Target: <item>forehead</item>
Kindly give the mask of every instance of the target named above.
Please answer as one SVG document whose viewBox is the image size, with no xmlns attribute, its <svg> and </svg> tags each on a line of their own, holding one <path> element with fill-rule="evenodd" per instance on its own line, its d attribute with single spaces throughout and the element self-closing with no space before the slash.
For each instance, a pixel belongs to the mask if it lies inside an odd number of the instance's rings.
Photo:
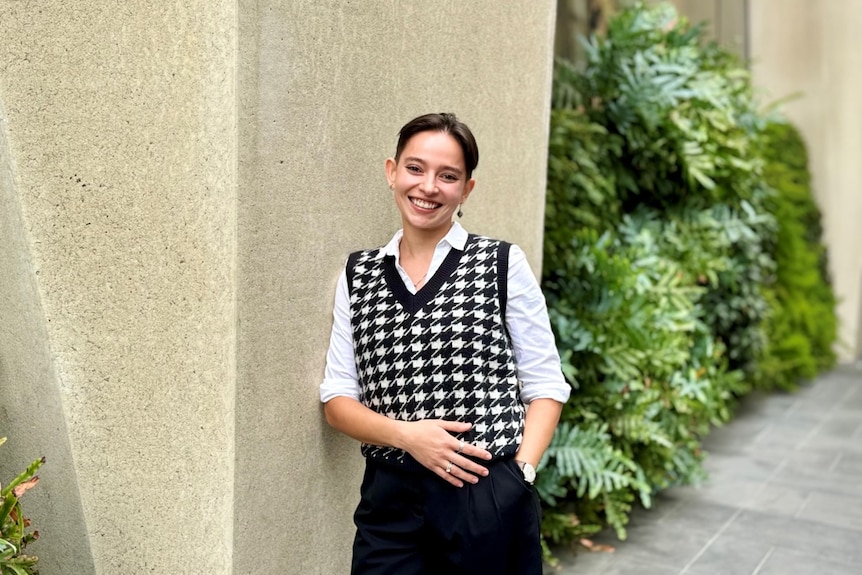
<svg viewBox="0 0 862 575">
<path fill-rule="evenodd" d="M 411 158 L 428 162 L 439 162 L 448 164 L 465 170 L 465 161 L 463 151 L 457 140 L 446 132 L 432 131 L 424 131 L 416 134 L 407 142 L 402 153 L 403 158 Z"/>
</svg>

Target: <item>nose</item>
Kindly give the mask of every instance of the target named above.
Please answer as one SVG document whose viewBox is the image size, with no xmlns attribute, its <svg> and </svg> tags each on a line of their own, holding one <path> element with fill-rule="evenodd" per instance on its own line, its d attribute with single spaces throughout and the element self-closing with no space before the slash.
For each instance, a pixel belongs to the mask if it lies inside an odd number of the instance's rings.
<svg viewBox="0 0 862 575">
<path fill-rule="evenodd" d="M 424 179 L 422 183 L 422 192 L 430 194 L 436 192 L 436 182 L 435 175 L 429 172 Z"/>
</svg>

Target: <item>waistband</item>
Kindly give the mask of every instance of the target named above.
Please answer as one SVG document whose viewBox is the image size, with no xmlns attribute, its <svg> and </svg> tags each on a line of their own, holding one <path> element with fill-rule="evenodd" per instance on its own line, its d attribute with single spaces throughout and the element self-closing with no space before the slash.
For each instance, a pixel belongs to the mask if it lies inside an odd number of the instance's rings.
<svg viewBox="0 0 862 575">
<path fill-rule="evenodd" d="M 375 466 L 396 472 L 414 475 L 429 473 L 434 473 L 418 462 L 410 454 L 406 453 L 401 461 L 390 461 L 380 460 L 366 456 L 366 466 Z M 502 462 L 512 460 L 514 457 L 513 453 L 499 456 L 494 456 L 489 460 L 481 459 L 467 455 L 461 454 L 464 457 L 485 467 L 489 467 Z"/>
</svg>

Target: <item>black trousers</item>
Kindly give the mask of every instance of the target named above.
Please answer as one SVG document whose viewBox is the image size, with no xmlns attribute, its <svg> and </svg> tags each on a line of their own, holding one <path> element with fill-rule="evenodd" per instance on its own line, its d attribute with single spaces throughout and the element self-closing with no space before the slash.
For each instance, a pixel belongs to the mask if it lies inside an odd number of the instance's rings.
<svg viewBox="0 0 862 575">
<path fill-rule="evenodd" d="M 361 499 L 354 516 L 356 528 L 351 575 L 542 575 L 542 556 L 540 540 L 540 506 L 534 488 L 525 482 L 517 463 L 509 458 L 485 462 L 490 474 L 474 485 L 466 484 L 461 488 L 454 487 L 410 459 L 407 465 L 397 466 L 367 461 L 361 489 Z"/>
</svg>

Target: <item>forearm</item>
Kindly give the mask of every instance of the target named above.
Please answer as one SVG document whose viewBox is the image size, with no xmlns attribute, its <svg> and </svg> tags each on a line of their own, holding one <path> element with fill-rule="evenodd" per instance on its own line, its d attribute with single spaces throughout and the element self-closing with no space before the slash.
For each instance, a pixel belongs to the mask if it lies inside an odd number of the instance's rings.
<svg viewBox="0 0 862 575">
<path fill-rule="evenodd" d="M 551 441 L 560 416 L 563 404 L 553 399 L 536 399 L 528 405 L 522 442 L 515 459 L 528 463 L 535 468 Z"/>
<path fill-rule="evenodd" d="M 399 421 L 378 413 L 368 408 L 353 398 L 341 396 L 332 399 L 323 405 L 327 421 L 335 429 L 355 439 L 368 444 L 389 447 L 403 448 L 402 436 L 404 422 Z"/>
</svg>

